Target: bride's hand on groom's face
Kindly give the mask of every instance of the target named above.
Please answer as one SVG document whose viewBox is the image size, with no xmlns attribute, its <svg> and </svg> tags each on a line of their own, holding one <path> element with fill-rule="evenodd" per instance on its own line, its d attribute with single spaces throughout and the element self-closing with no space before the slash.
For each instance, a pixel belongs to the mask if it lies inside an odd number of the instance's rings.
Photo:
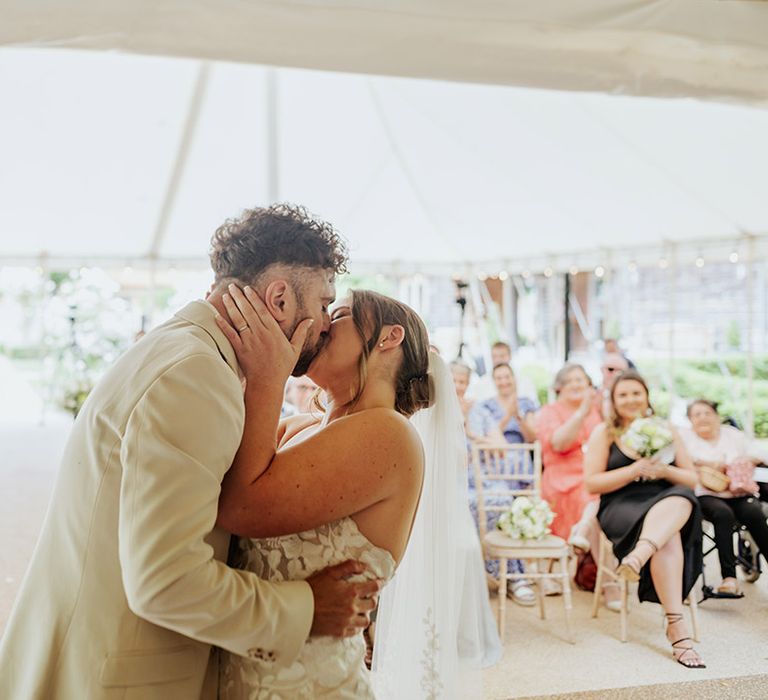
<svg viewBox="0 0 768 700">
<path fill-rule="evenodd" d="M 220 315 L 216 315 L 217 323 L 232 345 L 242 370 L 249 384 L 272 383 L 278 380 L 285 382 L 293 370 L 313 321 L 312 319 L 304 319 L 297 325 L 292 337 L 288 339 L 255 290 L 247 285 L 243 290 L 231 283 L 228 288 L 229 293 L 222 296 L 222 301 L 229 316 L 229 321 Z"/>
<path fill-rule="evenodd" d="M 314 595 L 314 615 L 310 635 L 317 636 L 349 637 L 359 633 L 370 624 L 370 614 L 376 607 L 381 584 L 378 580 L 370 580 L 355 582 L 348 580 L 351 576 L 366 573 L 367 567 L 358 561 L 347 561 L 341 564 L 324 569 L 307 579 Z"/>
</svg>

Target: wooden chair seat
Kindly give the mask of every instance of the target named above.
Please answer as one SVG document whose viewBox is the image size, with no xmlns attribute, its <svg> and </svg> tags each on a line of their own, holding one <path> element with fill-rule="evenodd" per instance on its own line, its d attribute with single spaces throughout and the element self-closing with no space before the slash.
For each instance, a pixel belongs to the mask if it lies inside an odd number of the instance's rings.
<svg viewBox="0 0 768 700">
<path fill-rule="evenodd" d="M 483 540 L 486 552 L 493 557 L 503 556 L 509 558 L 527 559 L 532 558 L 560 558 L 562 551 L 566 557 L 569 553 L 569 549 L 565 540 L 557 536 L 549 534 L 538 540 L 525 540 L 513 539 L 497 529 L 487 533 Z"/>
</svg>

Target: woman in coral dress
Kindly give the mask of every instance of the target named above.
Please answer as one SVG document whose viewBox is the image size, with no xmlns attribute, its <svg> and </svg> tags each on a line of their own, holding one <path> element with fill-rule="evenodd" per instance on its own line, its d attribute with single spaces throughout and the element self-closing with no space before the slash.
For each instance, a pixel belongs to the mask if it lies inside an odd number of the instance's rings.
<svg viewBox="0 0 768 700">
<path fill-rule="evenodd" d="M 542 497 L 548 502 L 555 514 L 551 529 L 554 534 L 567 540 L 571 540 L 572 530 L 582 519 L 585 509 L 590 502 L 597 500 L 596 496 L 589 495 L 584 486 L 583 447 L 587 442 L 592 431 L 602 420 L 594 402 L 594 391 L 590 379 L 581 365 L 568 363 L 556 375 L 553 386 L 557 399 L 540 410 L 536 425 L 536 435 L 542 446 L 543 472 L 541 486 Z M 590 546 L 584 541 L 586 533 L 573 531 L 573 545 L 587 550 Z"/>
</svg>

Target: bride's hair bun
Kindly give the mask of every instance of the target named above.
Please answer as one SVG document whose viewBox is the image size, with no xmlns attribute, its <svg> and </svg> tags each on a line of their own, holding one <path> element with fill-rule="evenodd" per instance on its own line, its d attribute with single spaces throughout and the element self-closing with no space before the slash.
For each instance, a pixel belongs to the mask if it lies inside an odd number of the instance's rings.
<svg viewBox="0 0 768 700">
<path fill-rule="evenodd" d="M 358 369 L 359 379 L 357 392 L 350 403 L 354 403 L 359 397 L 367 379 L 367 360 L 375 346 L 382 327 L 386 325 L 399 325 L 403 327 L 404 335 L 402 343 L 402 362 L 394 378 L 395 392 L 395 410 L 407 417 L 434 404 L 434 384 L 429 372 L 429 341 L 426 327 L 416 312 L 405 304 L 375 292 L 366 290 L 352 290 L 352 318 L 363 344 L 363 350 Z"/>
<path fill-rule="evenodd" d="M 421 409 L 431 407 L 434 403 L 434 398 L 435 392 L 433 378 L 428 372 L 423 374 L 415 375 L 409 379 L 405 388 L 397 393 L 396 398 L 395 409 L 402 414 L 409 417 Z"/>
</svg>

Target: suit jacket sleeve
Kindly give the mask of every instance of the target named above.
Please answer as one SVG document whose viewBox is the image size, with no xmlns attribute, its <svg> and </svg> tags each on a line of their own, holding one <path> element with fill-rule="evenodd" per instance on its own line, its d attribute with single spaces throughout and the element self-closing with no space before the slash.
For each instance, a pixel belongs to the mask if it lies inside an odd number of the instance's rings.
<svg viewBox="0 0 768 700">
<path fill-rule="evenodd" d="M 134 613 L 160 626 L 247 657 L 253 648 L 272 649 L 276 658 L 294 660 L 310 630 L 313 613 L 312 589 L 304 582 L 269 583 L 249 572 L 232 569 L 214 558 L 213 547 L 204 540 L 214 529 L 221 483 L 239 445 L 245 417 L 239 379 L 221 359 L 201 354 L 184 358 L 161 375 L 138 402 L 127 423 L 121 451 L 123 469 L 119 508 L 119 555 L 127 600 Z"/>
</svg>

